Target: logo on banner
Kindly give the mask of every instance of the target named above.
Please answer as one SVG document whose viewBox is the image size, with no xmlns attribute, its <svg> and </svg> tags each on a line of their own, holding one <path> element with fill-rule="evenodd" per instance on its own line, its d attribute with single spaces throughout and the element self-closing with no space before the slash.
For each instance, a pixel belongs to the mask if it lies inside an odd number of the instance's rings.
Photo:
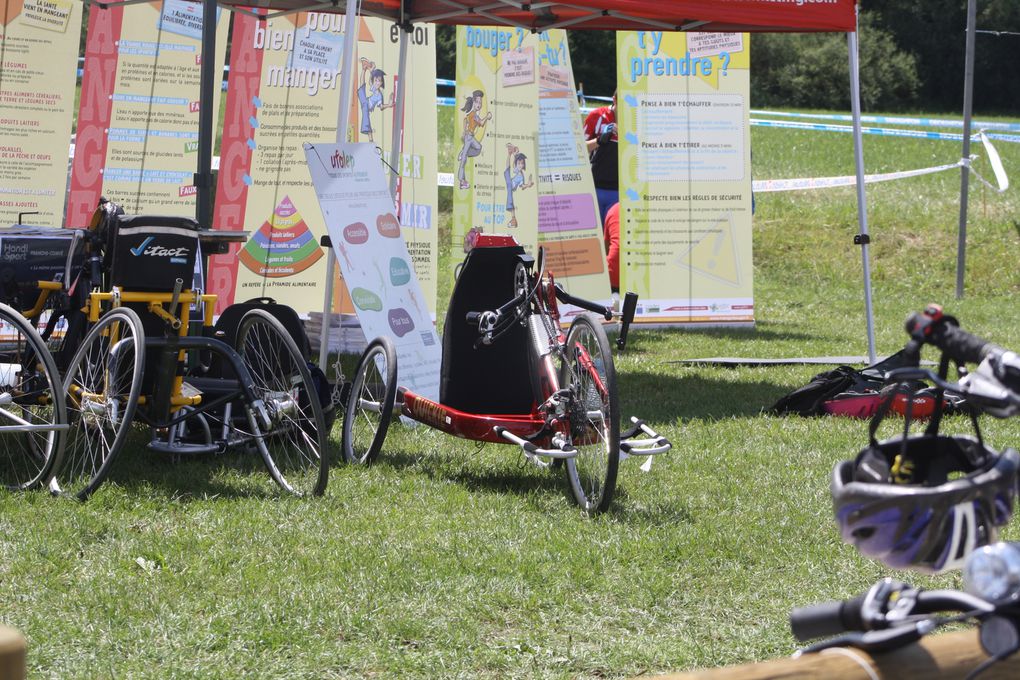
<svg viewBox="0 0 1020 680">
<path fill-rule="evenodd" d="M 339 149 L 330 157 L 330 165 L 332 169 L 352 169 L 354 166 L 354 156 Z"/>
</svg>

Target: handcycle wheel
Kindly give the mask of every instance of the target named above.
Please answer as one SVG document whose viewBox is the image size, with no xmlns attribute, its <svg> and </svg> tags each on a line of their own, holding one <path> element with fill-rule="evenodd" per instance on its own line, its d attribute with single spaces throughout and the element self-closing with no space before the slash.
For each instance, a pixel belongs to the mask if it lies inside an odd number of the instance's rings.
<svg viewBox="0 0 1020 680">
<path fill-rule="evenodd" d="M 66 430 L 66 414 L 63 389 L 54 361 L 44 342 L 29 322 L 10 306 L 0 304 L 0 485 L 11 491 L 32 489 L 48 482 L 63 453 Z"/>
<path fill-rule="evenodd" d="M 615 368 L 608 339 L 602 326 L 589 315 L 582 315 L 575 319 L 568 332 L 560 379 L 561 388 L 569 388 L 571 392 L 570 425 L 570 441 L 578 451 L 578 456 L 566 460 L 565 465 L 572 492 L 578 505 L 589 515 L 605 511 L 611 503 L 615 488 L 620 456 L 620 423 Z"/>
<path fill-rule="evenodd" d="M 51 486 L 54 493 L 65 493 L 84 501 L 94 492 L 108 475 L 113 461 L 123 446 L 134 416 L 141 388 L 144 366 L 144 333 L 137 313 L 121 306 L 105 313 L 89 331 L 75 353 L 67 369 L 63 384 L 70 427 L 63 461 Z"/>
<path fill-rule="evenodd" d="M 382 336 L 373 340 L 368 346 L 359 361 L 346 407 L 342 433 L 342 447 L 345 460 L 353 464 L 370 464 L 378 457 L 390 423 L 395 402 L 397 386 L 397 356 L 395 348 L 390 338 Z"/>
<path fill-rule="evenodd" d="M 254 382 L 256 399 L 261 401 L 269 421 L 268 429 L 258 413 L 249 422 L 256 429 L 254 441 L 274 481 L 283 489 L 296 495 L 323 495 L 328 481 L 327 431 L 318 392 L 313 382 L 306 362 L 293 339 L 280 322 L 264 310 L 253 309 L 242 317 L 238 330 L 237 349 Z"/>
</svg>

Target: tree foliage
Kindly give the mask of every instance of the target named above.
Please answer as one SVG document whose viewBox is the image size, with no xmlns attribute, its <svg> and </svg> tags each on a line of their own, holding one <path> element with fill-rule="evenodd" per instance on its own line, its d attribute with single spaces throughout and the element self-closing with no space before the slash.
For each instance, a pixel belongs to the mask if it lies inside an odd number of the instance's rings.
<svg viewBox="0 0 1020 680">
<path fill-rule="evenodd" d="M 809 108 L 846 109 L 849 101 L 849 61 L 846 35 L 842 34 L 811 33 L 807 34 L 762 34 L 754 34 L 751 39 L 751 105 Z M 890 33 L 877 26 L 873 16 L 862 12 L 859 25 L 859 62 L 862 109 L 892 111 L 914 108 L 920 84 L 916 58 L 910 53 L 900 49 Z"/>
</svg>

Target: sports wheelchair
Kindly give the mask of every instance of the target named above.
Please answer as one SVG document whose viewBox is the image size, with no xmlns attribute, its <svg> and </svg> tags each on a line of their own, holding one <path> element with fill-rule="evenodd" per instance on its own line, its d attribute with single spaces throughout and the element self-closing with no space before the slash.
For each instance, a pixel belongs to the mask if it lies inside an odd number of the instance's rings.
<svg viewBox="0 0 1020 680">
<path fill-rule="evenodd" d="M 62 378 L 62 395 L 66 403 L 68 426 L 62 459 L 54 462 L 47 481 L 54 494 L 68 494 L 84 501 L 101 485 L 128 439 L 132 423 L 140 422 L 150 427 L 149 449 L 173 455 L 216 453 L 237 447 L 258 451 L 274 482 L 295 495 L 322 495 L 328 482 L 327 440 L 332 411 L 328 388 L 315 382 L 307 356 L 281 321 L 266 309 L 253 308 L 240 315 L 227 310 L 213 323 L 216 297 L 192 289 L 200 236 L 199 224 L 185 217 L 126 216 L 112 203 L 102 200 L 88 229 L 77 231 L 63 282 L 41 282 L 41 295 L 26 316 L 36 321 L 52 292 L 67 300 L 66 307 L 54 306 L 41 336 L 51 343 Z M 59 343 L 53 343 L 53 330 L 64 328 Z M 197 321 L 202 334 L 192 333 Z"/>
</svg>

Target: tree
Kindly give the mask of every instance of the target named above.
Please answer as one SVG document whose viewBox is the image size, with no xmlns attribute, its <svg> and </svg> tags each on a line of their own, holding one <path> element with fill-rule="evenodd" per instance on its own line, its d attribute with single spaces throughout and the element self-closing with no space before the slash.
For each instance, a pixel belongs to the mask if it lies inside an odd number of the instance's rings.
<svg viewBox="0 0 1020 680">
<path fill-rule="evenodd" d="M 813 33 L 803 34 L 782 33 L 776 34 L 760 33 L 751 37 L 751 98 L 753 106 L 772 106 L 839 109 L 847 109 L 849 98 L 849 66 L 846 37 L 842 34 Z M 862 11 L 859 23 L 859 52 L 862 107 L 866 109 L 892 111 L 916 107 L 919 84 L 916 57 L 900 49 L 889 32 L 879 28 L 873 15 Z"/>
</svg>

